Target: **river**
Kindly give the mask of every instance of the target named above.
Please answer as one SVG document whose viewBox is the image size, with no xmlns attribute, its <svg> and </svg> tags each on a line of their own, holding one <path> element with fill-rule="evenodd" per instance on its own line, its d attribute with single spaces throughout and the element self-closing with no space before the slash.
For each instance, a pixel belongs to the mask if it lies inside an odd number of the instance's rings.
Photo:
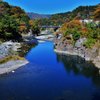
<svg viewBox="0 0 100 100">
<path fill-rule="evenodd" d="M 67 56 L 56 54 L 53 49 L 53 43 L 51 42 L 45 42 L 39 44 L 35 47 L 30 50 L 25 56 L 25 57 L 30 63 L 16 70 L 15 73 L 10 73 L 6 75 L 1 76 L 0 79 L 0 100 L 100 100 L 100 76 L 99 71 L 94 65 L 89 62 L 86 62 L 82 59 L 78 57 L 74 56 Z"/>
</svg>

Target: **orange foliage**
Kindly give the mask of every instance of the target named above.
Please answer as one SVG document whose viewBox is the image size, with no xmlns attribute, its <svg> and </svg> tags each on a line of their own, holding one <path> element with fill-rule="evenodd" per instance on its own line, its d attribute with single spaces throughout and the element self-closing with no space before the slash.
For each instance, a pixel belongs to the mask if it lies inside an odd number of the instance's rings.
<svg viewBox="0 0 100 100">
<path fill-rule="evenodd" d="M 65 25 L 64 23 L 60 29 L 60 31 L 65 32 L 68 28 L 71 29 L 76 28 L 81 29 L 82 27 L 82 25 L 80 21 L 78 20 L 73 20 L 69 22 L 66 22 Z"/>
<path fill-rule="evenodd" d="M 65 32 L 67 28 L 67 23 L 64 23 L 60 29 L 58 29 L 60 30 L 58 31 Z"/>
<path fill-rule="evenodd" d="M 68 23 L 67 27 L 70 28 L 76 28 L 74 27 L 80 28 L 81 26 L 81 22 L 78 20 L 72 20 L 72 21 Z"/>
<path fill-rule="evenodd" d="M 96 9 L 96 11 L 94 13 L 94 19 L 96 19 L 100 20 L 100 4 Z"/>
<path fill-rule="evenodd" d="M 88 32 L 88 30 L 85 26 L 83 29 L 82 27 L 82 31 L 83 33 Z"/>
<path fill-rule="evenodd" d="M 81 35 L 87 37 L 88 35 L 88 29 L 85 27 L 84 26 L 81 30 L 82 35 L 81 33 Z"/>
<path fill-rule="evenodd" d="M 27 30 L 26 24 L 24 23 L 20 23 L 19 30 L 21 32 L 25 31 L 26 30 Z"/>
</svg>

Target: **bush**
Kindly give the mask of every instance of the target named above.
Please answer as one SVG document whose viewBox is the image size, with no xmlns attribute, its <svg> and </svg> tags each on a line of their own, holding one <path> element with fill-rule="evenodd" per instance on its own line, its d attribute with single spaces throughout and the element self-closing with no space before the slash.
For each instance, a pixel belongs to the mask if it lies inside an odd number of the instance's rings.
<svg viewBox="0 0 100 100">
<path fill-rule="evenodd" d="M 64 32 L 64 36 L 66 36 L 70 34 L 71 34 L 71 30 L 69 29 L 68 29 Z"/>
<path fill-rule="evenodd" d="M 73 38 L 75 41 L 79 39 L 81 35 L 79 34 L 81 33 L 77 32 L 73 34 Z"/>
<path fill-rule="evenodd" d="M 95 39 L 97 39 L 99 37 L 100 33 L 100 29 L 92 29 L 90 36 L 91 37 Z"/>
<path fill-rule="evenodd" d="M 91 47 L 95 44 L 96 40 L 92 38 L 88 38 L 86 42 L 85 41 L 84 46 L 88 48 L 93 48 Z"/>
</svg>

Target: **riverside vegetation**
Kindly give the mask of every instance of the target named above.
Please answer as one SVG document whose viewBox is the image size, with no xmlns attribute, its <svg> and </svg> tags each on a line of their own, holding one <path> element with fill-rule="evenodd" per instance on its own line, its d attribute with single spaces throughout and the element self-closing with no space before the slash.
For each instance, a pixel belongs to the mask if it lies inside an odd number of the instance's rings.
<svg viewBox="0 0 100 100">
<path fill-rule="evenodd" d="M 13 6 L 10 5 L 6 2 L 0 1 L 0 40 L 6 40 L 4 41 L 11 40 L 15 40 L 19 41 L 17 40 L 21 41 L 22 39 L 22 34 L 27 34 L 31 28 L 33 32 L 33 34 L 38 34 L 39 30 L 38 26 L 37 25 L 36 21 L 30 20 L 30 19 L 23 9 L 19 8 L 21 7 Z"/>
<path fill-rule="evenodd" d="M 8 69 L 8 72 L 13 70 L 23 65 L 28 63 L 29 62 L 17 53 L 18 49 L 20 49 L 24 52 L 26 52 L 22 49 L 21 48 L 23 43 L 24 43 L 24 39 L 23 37 L 24 35 L 28 35 L 28 33 L 30 30 L 31 29 L 33 34 L 37 34 L 39 33 L 39 29 L 36 22 L 32 20 L 30 20 L 30 19 L 23 9 L 22 9 L 19 7 L 10 5 L 6 2 L 2 1 L 0 1 L 0 71 L 1 69 L 0 74 L 8 73 L 7 72 Z M 6 66 L 6 69 L 2 70 L 2 65 L 5 69 Z M 9 66 L 11 66 L 11 69 L 9 69 Z M 7 64 L 7 65 L 5 64 L 6 62 Z M 27 45 L 27 44 L 23 44 L 26 45 Z M 16 63 L 16 67 L 15 64 L 15 63 Z M 17 62 L 19 63 L 17 63 L 15 62 Z M 1 72 L 2 71 L 4 72 Z"/>
<path fill-rule="evenodd" d="M 93 14 L 93 18 L 91 19 L 87 18 L 87 19 L 82 19 L 81 16 L 78 15 L 72 20 L 68 22 L 65 22 L 59 30 L 55 33 L 57 36 L 55 40 L 55 48 L 57 52 L 62 51 L 68 51 L 64 53 L 68 53 L 73 55 L 77 55 L 82 57 L 86 59 L 87 60 L 92 61 L 96 64 L 97 62 L 97 65 L 100 69 L 100 5 L 98 5 Z M 87 20 L 87 22 L 85 21 Z"/>
</svg>

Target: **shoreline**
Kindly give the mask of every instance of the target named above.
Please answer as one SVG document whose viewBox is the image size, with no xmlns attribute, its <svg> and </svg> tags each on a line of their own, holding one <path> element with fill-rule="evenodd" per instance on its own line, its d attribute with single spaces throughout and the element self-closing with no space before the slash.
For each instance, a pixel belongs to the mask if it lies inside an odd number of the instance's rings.
<svg viewBox="0 0 100 100">
<path fill-rule="evenodd" d="M 92 61 L 88 58 L 86 58 L 81 55 L 78 54 L 74 52 L 75 53 L 73 53 L 66 51 L 65 51 L 54 49 L 54 52 L 65 55 L 70 55 L 75 56 L 73 55 L 78 56 L 83 58 L 87 61 Z M 95 58 L 92 62 L 96 67 L 100 69 L 100 62 L 99 61 L 95 61 Z"/>
<path fill-rule="evenodd" d="M 89 60 L 91 59 L 84 57 L 84 55 L 81 55 L 77 53 L 73 52 L 73 53 L 66 51 L 65 51 L 54 49 L 55 52 L 61 54 L 68 55 L 72 55 L 79 56 L 83 58 L 87 61 L 91 61 Z"/>
<path fill-rule="evenodd" d="M 1 60 L 0 67 L 0 75 L 7 74 L 5 73 L 15 72 L 13 71 L 29 63 L 25 58 L 21 57 L 18 55 L 16 55 L 16 54 L 21 47 L 22 47 L 21 44 L 21 43 L 9 41 L 5 42 L 0 45 L 0 62 Z"/>
<path fill-rule="evenodd" d="M 27 60 L 12 60 L 10 61 L 9 61 L 3 64 L 0 64 L 0 75 L 6 74 L 11 72 L 29 63 Z"/>
</svg>

